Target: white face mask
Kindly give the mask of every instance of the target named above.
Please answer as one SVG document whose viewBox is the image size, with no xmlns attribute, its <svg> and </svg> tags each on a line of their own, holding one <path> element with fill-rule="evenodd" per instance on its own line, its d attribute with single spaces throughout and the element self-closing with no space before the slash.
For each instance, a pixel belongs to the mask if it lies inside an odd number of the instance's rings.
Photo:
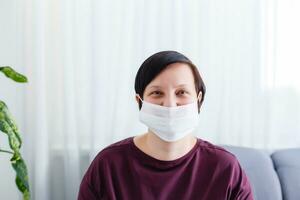
<svg viewBox="0 0 300 200">
<path fill-rule="evenodd" d="M 192 103 L 180 106 L 172 107 L 167 107 L 154 104 L 141 100 L 143 102 L 142 107 L 139 113 L 139 117 L 140 121 L 146 125 L 150 130 L 163 140 L 170 142 L 173 142 L 181 139 L 193 131 L 198 126 L 199 120 L 198 107 L 197 100 Z"/>
</svg>

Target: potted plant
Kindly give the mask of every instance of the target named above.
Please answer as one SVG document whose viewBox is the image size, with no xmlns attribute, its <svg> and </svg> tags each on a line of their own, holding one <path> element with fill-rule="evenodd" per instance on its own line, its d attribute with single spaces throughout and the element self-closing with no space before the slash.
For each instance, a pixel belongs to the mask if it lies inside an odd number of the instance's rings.
<svg viewBox="0 0 300 200">
<path fill-rule="evenodd" d="M 8 136 L 8 140 L 9 144 L 11 150 L 0 149 L 0 153 L 7 153 L 12 155 L 10 161 L 12 166 L 16 173 L 15 181 L 18 188 L 23 194 L 23 200 L 30 200 L 30 191 L 29 186 L 28 173 L 26 165 L 21 155 L 20 150 L 22 143 L 19 130 L 10 113 L 7 106 L 4 102 L 0 100 L 0 132 L 4 133 Z M 27 82 L 27 78 L 23 75 L 18 73 L 8 66 L 0 67 L 0 71 L 7 77 L 15 81 L 16 82 L 23 83 Z"/>
</svg>

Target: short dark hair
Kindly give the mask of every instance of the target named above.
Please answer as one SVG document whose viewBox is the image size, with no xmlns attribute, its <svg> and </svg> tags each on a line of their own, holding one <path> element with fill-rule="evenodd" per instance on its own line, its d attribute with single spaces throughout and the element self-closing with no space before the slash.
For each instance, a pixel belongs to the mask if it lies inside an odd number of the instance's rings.
<svg viewBox="0 0 300 200">
<path fill-rule="evenodd" d="M 135 78 L 135 91 L 143 100 L 144 91 L 147 85 L 157 76 L 165 69 L 166 69 L 168 65 L 175 63 L 183 63 L 188 64 L 191 68 L 194 77 L 195 83 L 195 88 L 198 95 L 201 90 L 202 94 L 202 98 L 200 102 L 198 102 L 198 112 L 200 112 L 200 108 L 203 102 L 206 91 L 206 88 L 204 83 L 196 66 L 192 62 L 191 60 L 184 55 L 178 52 L 174 51 L 162 51 L 152 55 L 143 62 L 138 71 Z M 139 110 L 142 106 L 142 101 L 139 101 Z"/>
</svg>

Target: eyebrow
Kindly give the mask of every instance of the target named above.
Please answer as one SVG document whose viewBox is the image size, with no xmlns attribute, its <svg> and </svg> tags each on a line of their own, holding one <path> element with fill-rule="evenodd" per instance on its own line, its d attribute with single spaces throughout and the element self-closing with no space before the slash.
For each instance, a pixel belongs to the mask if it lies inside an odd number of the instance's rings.
<svg viewBox="0 0 300 200">
<path fill-rule="evenodd" d="M 176 88 L 186 86 L 188 86 L 188 84 L 180 84 L 176 86 Z M 148 87 L 151 88 L 161 88 L 161 86 L 153 85 L 155 86 Z"/>
</svg>

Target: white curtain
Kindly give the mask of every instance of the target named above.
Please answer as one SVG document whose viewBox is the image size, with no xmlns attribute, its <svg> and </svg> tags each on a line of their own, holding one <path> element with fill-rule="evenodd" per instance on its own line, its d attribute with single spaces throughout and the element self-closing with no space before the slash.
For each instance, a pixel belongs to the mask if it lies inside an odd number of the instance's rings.
<svg viewBox="0 0 300 200">
<path fill-rule="evenodd" d="M 165 50 L 176 50 L 188 56 L 198 67 L 207 87 L 207 92 L 202 109 L 200 123 L 197 136 L 216 144 L 226 144 L 273 149 L 300 146 L 300 121 L 299 46 L 299 3 L 295 0 L 282 1 L 238 0 L 221 1 L 177 0 L 98 0 L 15 0 L 16 22 L 15 44 L 16 48 L 16 69 L 28 76 L 29 82 L 18 95 L 21 110 L 21 114 L 13 113 L 20 120 L 24 141 L 23 149 L 25 158 L 28 164 L 32 194 L 32 199 L 42 200 L 59 199 L 70 200 L 76 198 L 81 179 L 90 162 L 99 151 L 106 146 L 121 139 L 143 133 L 146 129 L 138 120 L 138 109 L 134 94 L 134 78 L 141 63 L 149 56 L 158 51 Z"/>
</svg>

